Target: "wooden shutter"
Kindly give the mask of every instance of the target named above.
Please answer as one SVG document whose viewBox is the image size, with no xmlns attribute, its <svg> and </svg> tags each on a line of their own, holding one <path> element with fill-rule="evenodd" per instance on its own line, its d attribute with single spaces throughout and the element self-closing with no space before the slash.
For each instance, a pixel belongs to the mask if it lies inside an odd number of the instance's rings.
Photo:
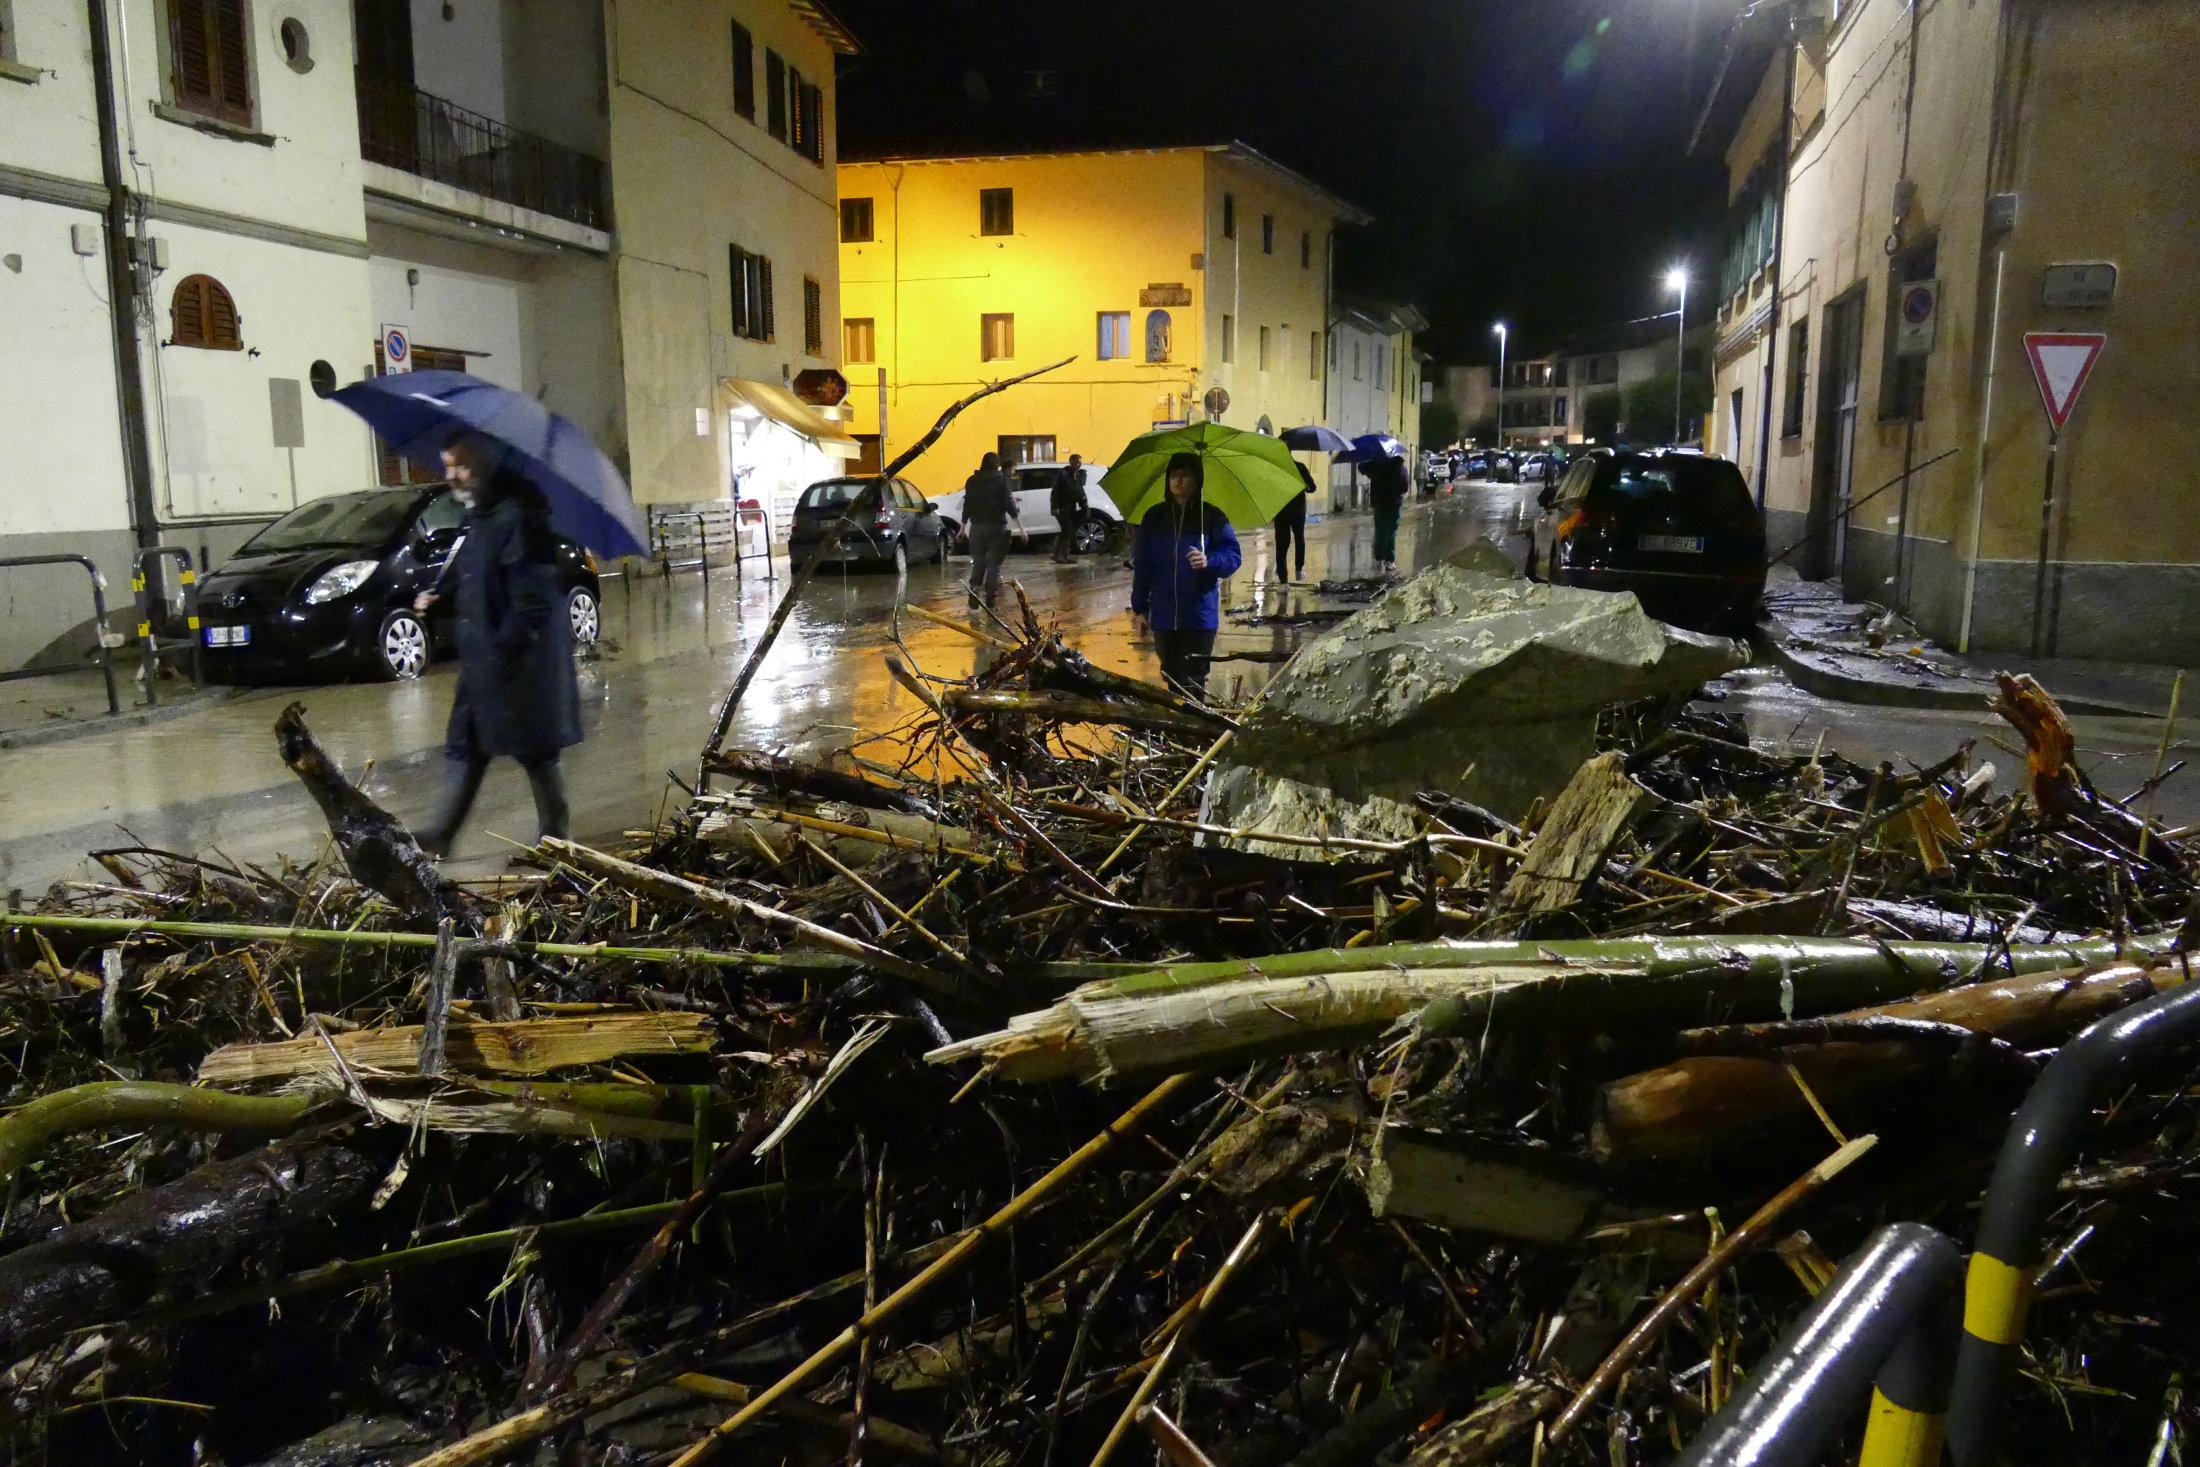
<svg viewBox="0 0 2200 1467">
<path fill-rule="evenodd" d="M 190 276 L 179 283 L 172 296 L 171 345 L 198 346 L 204 343 L 206 336 L 206 310 L 204 293 L 201 288 L 205 278 L 201 276 Z"/>
<path fill-rule="evenodd" d="M 206 296 L 206 345 L 214 349 L 242 350 L 240 322 L 233 298 L 219 283 L 201 276 Z"/>
<path fill-rule="evenodd" d="M 771 260 L 758 256 L 760 308 L 760 329 L 757 334 L 759 340 L 771 342 L 776 340 L 775 304 Z"/>
<path fill-rule="evenodd" d="M 214 28 L 207 0 L 170 0 L 169 9 L 172 88 L 176 105 L 210 113 L 217 108 Z"/>
<path fill-rule="evenodd" d="M 753 39 L 747 28 L 735 20 L 732 24 L 732 58 L 734 89 L 734 106 L 738 115 L 753 121 L 755 114 L 755 69 Z"/>
<path fill-rule="evenodd" d="M 765 73 L 768 132 L 776 139 L 786 142 L 788 135 L 786 80 L 787 67 L 785 61 L 777 52 L 767 48 Z"/>
<path fill-rule="evenodd" d="M 738 246 L 729 245 L 729 274 L 731 294 L 731 322 L 733 336 L 744 339 L 750 334 L 749 325 L 750 316 L 747 287 L 747 256 Z"/>
<path fill-rule="evenodd" d="M 217 103 L 224 117 L 241 124 L 250 123 L 252 102 L 250 90 L 249 39 L 245 13 L 245 0 L 212 0 L 212 28 L 218 80 Z"/>
</svg>

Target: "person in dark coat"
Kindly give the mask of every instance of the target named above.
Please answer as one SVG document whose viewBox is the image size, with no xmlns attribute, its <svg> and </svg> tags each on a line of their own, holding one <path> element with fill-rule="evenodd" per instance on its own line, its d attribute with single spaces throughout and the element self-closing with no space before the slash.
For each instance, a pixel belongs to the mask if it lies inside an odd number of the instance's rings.
<svg viewBox="0 0 2200 1467">
<path fill-rule="evenodd" d="M 541 493 L 488 443 L 468 438 L 443 451 L 444 466 L 456 493 L 470 502 L 470 512 L 443 579 L 415 602 L 418 611 L 445 595 L 456 597 L 454 625 L 461 670 L 446 737 L 446 787 L 437 813 L 419 835 L 421 846 L 435 855 L 447 854 L 477 795 L 491 759 L 504 755 L 516 759 L 527 773 L 541 836 L 565 836 L 569 813 L 560 763 L 561 751 L 582 741 L 571 627 L 556 577 L 555 540 Z"/>
<path fill-rule="evenodd" d="M 1081 455 L 1072 454 L 1066 467 L 1058 472 L 1050 494 L 1050 509 L 1058 525 L 1052 557 L 1056 563 L 1070 563 L 1074 558 L 1076 532 L 1089 509 Z"/>
<path fill-rule="evenodd" d="M 1396 536 L 1403 504 L 1409 488 L 1405 466 L 1402 460 L 1385 456 L 1375 458 L 1364 466 L 1370 482 L 1370 502 L 1373 512 L 1373 557 L 1386 575 L 1396 575 Z"/>
<path fill-rule="evenodd" d="M 1203 699 L 1210 660 L 1219 623 L 1219 583 L 1241 567 L 1242 549 L 1226 516 L 1202 500 L 1203 462 L 1196 453 L 1182 452 L 1173 455 L 1167 468 L 1166 497 L 1142 516 L 1134 543 L 1134 567 L 1131 610 L 1135 632 L 1153 635 L 1164 679 L 1194 699 Z"/>
<path fill-rule="evenodd" d="M 975 608 L 981 597 L 988 608 L 994 605 L 1000 590 L 1000 574 L 1012 525 L 1018 538 L 1025 535 L 1012 486 L 997 452 L 984 453 L 979 467 L 965 482 L 963 512 L 972 558 L 969 592 L 970 604 Z"/>
<path fill-rule="evenodd" d="M 1304 489 L 1279 511 L 1272 522 L 1275 539 L 1276 579 L 1287 582 L 1294 578 L 1294 561 L 1296 576 L 1303 579 L 1306 557 L 1306 520 L 1308 499 L 1315 494 L 1314 482 L 1305 463 L 1294 460 Z M 1291 554 L 1295 543 L 1295 557 Z"/>
</svg>

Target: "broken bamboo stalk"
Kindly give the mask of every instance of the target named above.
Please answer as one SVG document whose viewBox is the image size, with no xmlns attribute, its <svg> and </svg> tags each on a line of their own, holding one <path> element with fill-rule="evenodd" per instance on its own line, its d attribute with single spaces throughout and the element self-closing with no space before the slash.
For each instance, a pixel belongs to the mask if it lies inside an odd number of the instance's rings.
<svg viewBox="0 0 2200 1467">
<path fill-rule="evenodd" d="M 2160 932 L 2119 943 L 2111 939 L 2031 946 L 1780 937 L 1665 937 L 1518 942 L 1467 941 L 1317 950 L 1242 960 L 1185 964 L 1089 983 L 1043 1010 L 1015 1016 L 1007 1028 L 936 1049 L 926 1057 L 935 1064 L 980 1058 L 1007 1079 L 1034 1080 L 1201 1068 L 1236 1059 L 1329 1048 L 1366 1039 L 1408 1015 L 1428 1037 L 1479 1030 L 1494 1017 L 1583 1029 L 1646 1019 L 1682 1024 L 1715 1012 L 1742 1019 L 1836 1011 L 1854 1005 L 1899 999 L 1948 976 L 2028 973 L 2167 954 L 2175 935 Z"/>
<path fill-rule="evenodd" d="M 674 1461 L 671 1467 L 692 1467 L 708 1458 L 726 1440 L 779 1401 L 846 1356 L 867 1335 L 942 1278 L 961 1269 L 988 1241 L 1049 1199 L 1053 1193 L 1115 1143 L 1139 1129 L 1194 1081 L 1193 1075 L 1175 1075 L 1162 1082 L 1090 1140 L 968 1232 L 959 1242 L 734 1414 L 728 1417 Z"/>
<path fill-rule="evenodd" d="M 173 1125 L 226 1133 L 278 1134 L 295 1128 L 323 1097 L 312 1095 L 242 1096 L 206 1087 L 141 1080 L 87 1083 L 41 1096 L 0 1117 L 0 1189 L 24 1165 L 55 1139 L 88 1130 L 153 1125 Z"/>
<path fill-rule="evenodd" d="M 707 1014 L 689 1012 L 636 1010 L 498 1023 L 457 1021 L 450 1026 L 447 1046 L 450 1065 L 463 1070 L 510 1075 L 534 1075 L 565 1067 L 597 1063 L 625 1055 L 709 1053 L 715 1043 Z M 205 1084 L 237 1084 L 308 1076 L 340 1081 L 339 1063 L 362 1071 L 401 1074 L 418 1073 L 423 1026 L 409 1025 L 350 1031 L 326 1036 L 312 1035 L 264 1044 L 230 1044 L 214 1051 L 201 1062 L 198 1079 Z"/>
</svg>

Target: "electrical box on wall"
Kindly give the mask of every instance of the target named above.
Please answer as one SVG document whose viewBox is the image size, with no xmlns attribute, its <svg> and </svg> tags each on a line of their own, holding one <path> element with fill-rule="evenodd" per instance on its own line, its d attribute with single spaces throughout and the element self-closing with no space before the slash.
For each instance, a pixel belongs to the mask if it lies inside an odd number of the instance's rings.
<svg viewBox="0 0 2200 1467">
<path fill-rule="evenodd" d="M 90 223 L 75 223 L 70 226 L 71 247 L 75 254 L 85 257 L 95 256 L 100 250 L 100 231 L 98 226 Z"/>
</svg>

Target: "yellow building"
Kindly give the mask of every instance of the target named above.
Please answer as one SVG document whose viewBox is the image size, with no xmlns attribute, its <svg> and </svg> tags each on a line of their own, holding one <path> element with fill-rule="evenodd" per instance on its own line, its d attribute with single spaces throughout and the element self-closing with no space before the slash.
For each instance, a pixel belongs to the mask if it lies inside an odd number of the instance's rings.
<svg viewBox="0 0 2200 1467">
<path fill-rule="evenodd" d="M 1713 450 L 1737 457 L 1760 486 L 1777 547 L 1808 537 L 1797 557 L 1811 573 L 1840 577 L 1852 592 L 1906 607 L 1933 635 L 1976 649 L 2187 662 L 2200 648 L 2200 528 L 2185 481 L 2200 449 L 2200 365 L 2189 345 L 2200 334 L 2199 239 L 2192 189 L 2200 123 L 2188 82 L 2200 60 L 2200 9 L 2185 0 L 2004 0 L 1998 4 L 1911 6 L 1896 0 L 1841 0 L 1763 12 L 1796 26 L 1778 39 L 1730 138 L 1734 238 L 1723 303 Z M 2047 493 L 2049 427 L 2024 344 L 2032 332 L 2103 333 L 2108 340 L 2057 443 L 2052 498 Z"/>
<path fill-rule="evenodd" d="M 930 429 L 943 409 L 981 385 L 1069 358 L 1069 365 L 972 406 L 909 471 L 914 483 L 935 496 L 958 488 L 986 450 L 1018 462 L 1080 455 L 1108 464 L 1130 439 L 1159 425 L 1215 417 L 1232 426 L 1275 430 L 1323 420 L 1334 226 L 1369 222 L 1367 214 L 1240 143 L 1213 146 L 992 157 L 895 158 L 840 166 L 841 355 L 854 409 L 849 424 L 870 463 L 888 461 Z"/>
</svg>

